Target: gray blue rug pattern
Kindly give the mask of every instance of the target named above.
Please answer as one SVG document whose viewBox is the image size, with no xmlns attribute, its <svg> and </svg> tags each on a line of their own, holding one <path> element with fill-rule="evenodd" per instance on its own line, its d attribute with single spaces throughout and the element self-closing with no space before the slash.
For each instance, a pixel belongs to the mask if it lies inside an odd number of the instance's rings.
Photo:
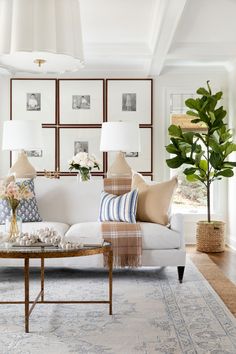
<svg viewBox="0 0 236 354">
<path fill-rule="evenodd" d="M 219 298 L 193 264 L 189 262 L 187 266 L 184 282 L 181 286 L 177 280 L 176 268 L 144 269 L 133 271 L 115 271 L 114 276 L 114 298 L 113 315 L 109 317 L 107 305 L 36 305 L 30 318 L 30 334 L 24 334 L 24 310 L 23 305 L 0 305 L 0 354 L 113 354 L 149 354 L 153 353 L 168 354 L 184 353 L 189 354 L 197 353 L 228 354 L 236 354 L 236 321 Z M 108 291 L 107 275 L 105 271 L 92 270 L 48 269 L 46 273 L 46 299 L 103 299 L 107 297 Z M 0 299 L 22 299 L 23 292 L 22 271 L 15 268 L 1 268 L 0 273 Z M 39 289 L 39 273 L 36 269 L 31 272 L 31 294 L 34 298 Z"/>
</svg>

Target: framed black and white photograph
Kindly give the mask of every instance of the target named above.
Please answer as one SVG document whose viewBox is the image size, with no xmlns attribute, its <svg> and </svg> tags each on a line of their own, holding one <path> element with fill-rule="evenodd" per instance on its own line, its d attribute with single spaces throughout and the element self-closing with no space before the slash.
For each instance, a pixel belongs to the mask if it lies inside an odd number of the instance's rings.
<svg viewBox="0 0 236 354">
<path fill-rule="evenodd" d="M 139 153 L 137 152 L 126 152 L 125 155 L 125 157 L 132 157 L 136 158 L 139 157 Z"/>
<path fill-rule="evenodd" d="M 66 125 L 84 125 L 101 124 L 104 119 L 104 79 L 59 79 L 59 123 Z"/>
<path fill-rule="evenodd" d="M 122 111 L 132 111 L 132 112 L 136 111 L 136 93 L 123 93 L 122 96 Z"/>
<path fill-rule="evenodd" d="M 80 110 L 86 109 L 90 109 L 90 95 L 72 95 L 72 109 L 76 109 Z"/>
<path fill-rule="evenodd" d="M 26 94 L 26 110 L 29 111 L 40 111 L 41 109 L 41 93 L 35 93 L 37 92 L 31 93 L 33 92 Z"/>
<path fill-rule="evenodd" d="M 56 79 L 11 79 L 11 119 L 16 120 L 28 119 L 29 120 L 35 120 L 39 121 L 43 124 L 47 124 L 49 125 L 56 124 Z"/>
<path fill-rule="evenodd" d="M 92 170 L 92 172 L 104 173 L 103 153 L 100 150 L 100 142 L 101 128 L 83 128 L 79 127 L 77 128 L 63 127 L 59 127 L 59 158 L 60 172 L 65 173 L 65 172 L 70 173 L 69 168 L 69 162 L 77 152 L 87 152 L 90 156 L 94 154 L 100 163 L 100 170 L 96 169 Z M 70 172 L 76 172 L 75 170 Z"/>
<path fill-rule="evenodd" d="M 74 144 L 74 155 L 78 154 L 80 152 L 84 152 L 89 153 L 89 142 L 87 141 L 75 141 Z"/>
<path fill-rule="evenodd" d="M 42 157 L 43 155 L 43 150 L 27 150 L 29 151 L 25 151 L 25 152 L 28 158 L 29 157 Z"/>
<path fill-rule="evenodd" d="M 153 111 L 152 106 L 153 84 L 152 79 L 107 79 L 106 82 L 107 94 L 106 98 L 107 110 L 107 121 L 125 121 L 134 122 L 138 123 L 142 125 L 152 125 L 152 117 Z"/>
<path fill-rule="evenodd" d="M 56 165 L 56 132 L 55 128 L 43 128 L 42 131 L 43 145 L 43 149 L 41 150 L 32 150 L 26 151 L 26 153 L 28 157 L 28 159 L 33 166 L 37 172 L 43 172 L 44 170 L 51 171 L 55 171 L 57 166 Z M 18 154 L 18 152 L 12 152 L 12 165 L 15 162 Z"/>
<path fill-rule="evenodd" d="M 142 172 L 152 174 L 152 128 L 146 127 L 148 128 L 140 128 L 140 135 L 141 151 L 137 152 L 129 152 L 125 153 L 125 158 L 127 162 L 132 169 L 133 170 L 138 172 Z M 116 154 L 116 152 L 109 152 L 108 155 L 108 169 L 114 161 Z"/>
</svg>

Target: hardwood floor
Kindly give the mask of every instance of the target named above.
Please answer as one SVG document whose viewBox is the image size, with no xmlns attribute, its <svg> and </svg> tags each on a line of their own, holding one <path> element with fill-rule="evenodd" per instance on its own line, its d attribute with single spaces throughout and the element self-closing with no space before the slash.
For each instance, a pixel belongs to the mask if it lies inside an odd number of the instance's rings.
<svg viewBox="0 0 236 354">
<path fill-rule="evenodd" d="M 236 284 L 236 251 L 235 251 L 228 247 L 226 247 L 225 251 L 220 253 L 209 253 L 207 254 L 212 261 L 219 267 L 230 280 Z M 187 253 L 195 253 L 197 254 L 201 252 L 196 251 L 196 247 L 192 245 L 188 245 L 187 247 L 186 245 Z"/>
</svg>

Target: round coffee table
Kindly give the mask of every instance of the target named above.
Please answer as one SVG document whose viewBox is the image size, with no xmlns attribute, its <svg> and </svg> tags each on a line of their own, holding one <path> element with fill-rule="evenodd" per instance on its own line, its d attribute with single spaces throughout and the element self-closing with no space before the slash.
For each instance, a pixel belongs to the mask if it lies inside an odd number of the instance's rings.
<svg viewBox="0 0 236 354">
<path fill-rule="evenodd" d="M 17 258 L 24 259 L 24 295 L 25 293 L 24 301 L 0 301 L 0 304 L 24 304 L 25 308 L 25 332 L 29 333 L 29 318 L 36 304 L 80 304 L 84 303 L 89 304 L 109 304 L 109 314 L 112 315 L 112 282 L 113 260 L 113 255 L 111 243 L 104 242 L 102 246 L 91 246 L 78 249 L 72 249 L 66 250 L 56 247 L 13 247 L 7 248 L 0 244 L 0 258 Z M 108 258 L 109 287 L 109 296 L 108 300 L 90 301 L 72 301 L 68 300 L 64 301 L 60 300 L 50 301 L 45 300 L 44 295 L 44 274 L 45 258 L 52 258 L 75 257 L 96 255 L 97 254 L 106 254 Z M 29 277 L 30 259 L 41 259 L 41 289 L 34 301 L 29 299 Z"/>
</svg>

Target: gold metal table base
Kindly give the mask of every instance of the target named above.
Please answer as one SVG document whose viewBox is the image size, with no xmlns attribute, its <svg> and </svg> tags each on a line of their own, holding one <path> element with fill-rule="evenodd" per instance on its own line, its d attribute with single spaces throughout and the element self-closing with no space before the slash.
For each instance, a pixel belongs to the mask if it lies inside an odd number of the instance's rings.
<svg viewBox="0 0 236 354">
<path fill-rule="evenodd" d="M 65 300 L 51 300 L 49 301 L 44 299 L 44 272 L 45 268 L 44 267 L 45 257 L 41 257 L 41 268 L 40 272 L 41 284 L 41 289 L 34 301 L 30 300 L 29 297 L 29 261 L 30 257 L 24 258 L 24 279 L 25 297 L 25 301 L 0 301 L 0 304 L 25 304 L 25 333 L 29 333 L 29 318 L 36 304 L 109 304 L 109 315 L 112 315 L 112 282 L 113 260 L 113 253 L 111 248 L 108 253 L 109 277 L 109 296 L 108 300 L 91 300 L 86 301 L 74 300 L 69 301 L 69 300 L 63 301 Z"/>
</svg>

